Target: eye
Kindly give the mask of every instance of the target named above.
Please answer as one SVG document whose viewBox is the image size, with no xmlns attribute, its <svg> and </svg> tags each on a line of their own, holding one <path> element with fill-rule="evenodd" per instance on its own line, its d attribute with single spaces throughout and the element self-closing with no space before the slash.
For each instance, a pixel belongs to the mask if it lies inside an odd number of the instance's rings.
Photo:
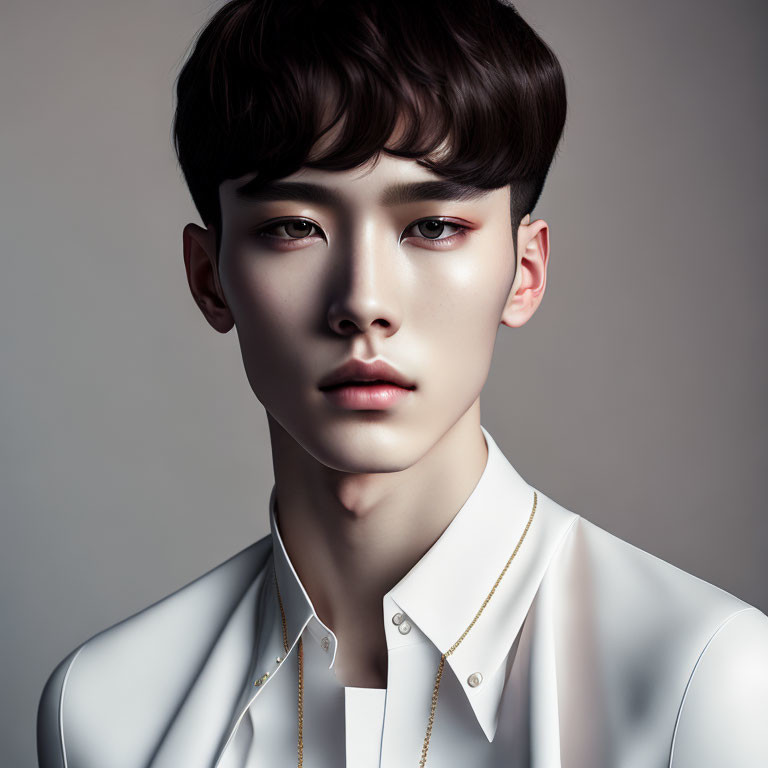
<svg viewBox="0 0 768 768">
<path fill-rule="evenodd" d="M 296 218 L 278 221 L 254 230 L 250 233 L 253 238 L 265 241 L 271 241 L 275 244 L 280 243 L 280 247 L 292 247 L 292 243 L 308 239 L 315 231 L 325 240 L 324 234 L 317 224 L 305 219 Z M 440 247 L 454 244 L 466 235 L 470 228 L 466 226 L 436 218 L 426 218 L 413 223 L 405 230 L 406 236 L 412 230 L 417 229 L 418 234 L 413 236 L 418 240 L 438 243 Z M 446 227 L 454 229 L 454 233 L 444 236 Z"/>
<path fill-rule="evenodd" d="M 288 242 L 307 239 L 314 229 L 323 236 L 318 226 L 310 221 L 303 219 L 289 219 L 271 223 L 266 226 L 255 230 L 250 233 L 252 237 L 275 241 Z M 280 232 L 288 236 L 286 237 L 280 236 Z M 276 231 L 279 234 L 271 234 Z"/>
<path fill-rule="evenodd" d="M 405 231 L 406 233 L 416 228 L 418 233 L 416 239 L 432 241 L 443 244 L 453 244 L 465 236 L 470 227 L 436 218 L 426 218 L 413 223 Z M 455 232 L 446 237 L 440 237 L 444 232 L 446 227 L 453 228 Z"/>
</svg>

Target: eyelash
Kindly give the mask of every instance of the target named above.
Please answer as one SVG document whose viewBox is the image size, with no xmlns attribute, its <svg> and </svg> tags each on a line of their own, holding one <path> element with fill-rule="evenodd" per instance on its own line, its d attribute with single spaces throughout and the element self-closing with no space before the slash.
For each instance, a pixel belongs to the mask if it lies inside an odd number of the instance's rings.
<svg viewBox="0 0 768 768">
<path fill-rule="evenodd" d="M 306 222 L 319 232 L 322 231 L 319 226 L 306 219 L 300 218 L 291 218 L 273 222 L 262 228 L 254 230 L 251 235 L 256 238 L 285 242 L 299 242 L 310 238 L 312 234 L 302 237 L 277 237 L 267 233 L 281 226 L 296 222 Z M 416 221 L 409 225 L 405 231 L 411 230 L 419 224 L 430 221 L 438 221 L 444 224 L 457 229 L 456 233 L 447 237 L 438 238 L 418 237 L 418 239 L 430 242 L 454 244 L 467 235 L 470 227 L 441 219 L 437 217 L 427 217 Z M 439 248 L 444 247 L 440 244 Z"/>
</svg>

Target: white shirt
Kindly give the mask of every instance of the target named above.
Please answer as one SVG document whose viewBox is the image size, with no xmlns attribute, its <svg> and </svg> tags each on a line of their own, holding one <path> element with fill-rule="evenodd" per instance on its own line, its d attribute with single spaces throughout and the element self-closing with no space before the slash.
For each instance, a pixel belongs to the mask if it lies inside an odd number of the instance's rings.
<svg viewBox="0 0 768 768">
<path fill-rule="evenodd" d="M 477 623 L 445 664 L 426 765 L 489 768 L 500 766 L 673 766 L 677 768 L 713 765 L 712 742 L 723 750 L 723 766 L 768 766 L 768 618 L 724 592 L 611 536 L 538 493 L 537 513 L 522 546 Z M 513 551 L 530 515 L 534 493 L 483 428 L 489 451 L 486 467 L 475 489 L 439 539 L 382 601 L 388 656 L 387 689 L 344 688 L 334 676 L 337 638 L 317 615 L 285 549 L 276 521 L 274 487 L 269 504 L 274 563 L 285 611 L 290 650 L 284 660 L 279 609 L 274 587 L 265 590 L 272 632 L 255 677 L 270 673 L 262 686 L 253 686 L 251 701 L 219 763 L 222 768 L 295 765 L 297 750 L 297 639 L 304 637 L 304 765 L 399 768 L 419 763 L 441 651 L 447 650 L 469 625 Z M 728 707 L 718 700 L 730 674 L 742 663 L 735 653 L 752 650 L 756 669 L 738 683 Z M 469 685 L 473 673 L 482 677 L 479 685 Z M 406 618 L 399 626 L 392 621 L 400 613 Z M 708 724 L 718 737 L 699 730 Z"/>
<path fill-rule="evenodd" d="M 38 751 L 41 768 L 288 768 L 297 763 L 297 640 L 304 637 L 304 765 L 308 768 L 405 768 L 419 765 L 439 659 L 471 622 L 521 536 L 537 491 L 537 511 L 524 542 L 484 612 L 444 666 L 427 762 L 432 768 L 765 768 L 768 758 L 768 617 L 736 597 L 627 543 L 559 505 L 521 478 L 483 427 L 489 453 L 485 470 L 470 496 L 435 544 L 382 600 L 388 657 L 387 689 L 344 688 L 335 677 L 336 636 L 319 619 L 286 553 L 274 518 L 275 488 L 270 498 L 271 533 L 174 594 L 85 642 L 56 667 L 42 695 L 38 718 Z M 273 575 L 276 571 L 285 610 L 290 652 L 284 657 L 282 626 Z M 391 619 L 402 612 L 410 629 L 404 632 Z M 483 675 L 479 685 L 469 685 L 473 675 Z"/>
</svg>

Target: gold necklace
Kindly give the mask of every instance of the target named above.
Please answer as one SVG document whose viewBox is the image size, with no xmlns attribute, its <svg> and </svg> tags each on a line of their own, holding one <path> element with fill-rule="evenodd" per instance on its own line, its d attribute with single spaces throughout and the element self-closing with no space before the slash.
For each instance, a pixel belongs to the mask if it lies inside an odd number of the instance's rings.
<svg viewBox="0 0 768 768">
<path fill-rule="evenodd" d="M 489 602 L 523 542 L 535 515 L 537 504 L 537 494 L 534 489 L 534 499 L 530 516 L 523 532 L 514 550 L 492 588 L 469 625 L 458 639 L 446 652 L 441 655 L 432 697 L 431 708 L 419 766 L 423 768 L 426 764 L 428 749 L 434 721 L 440 683 L 446 658 L 452 654 L 466 637 Z M 298 646 L 298 768 L 303 768 L 303 640 L 299 636 Z M 289 651 L 287 635 L 286 619 L 275 572 L 273 572 L 281 614 L 284 650 L 287 656 Z M 263 677 L 257 684 L 265 679 Z"/>
</svg>

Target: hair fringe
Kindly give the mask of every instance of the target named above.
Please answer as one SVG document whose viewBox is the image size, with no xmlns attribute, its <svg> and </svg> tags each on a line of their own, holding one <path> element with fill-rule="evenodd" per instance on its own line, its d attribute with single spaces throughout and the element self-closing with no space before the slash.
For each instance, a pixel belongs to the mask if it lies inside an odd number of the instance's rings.
<svg viewBox="0 0 768 768">
<path fill-rule="evenodd" d="M 177 79 L 172 141 L 186 182 L 202 221 L 220 235 L 221 216 L 218 189 L 222 181 L 257 171 L 264 182 L 290 175 L 303 167 L 327 170 L 347 170 L 377 159 L 380 153 L 415 160 L 435 174 L 488 190 L 510 185 L 512 222 L 514 227 L 537 203 L 563 131 L 566 114 L 566 93 L 563 73 L 555 54 L 507 1 L 494 0 L 391 0 L 385 4 L 372 0 L 232 0 L 216 12 L 201 31 Z M 319 156 L 311 153 L 319 139 L 339 124 L 338 134 Z M 398 123 L 404 130 L 392 146 L 387 145 Z"/>
</svg>

